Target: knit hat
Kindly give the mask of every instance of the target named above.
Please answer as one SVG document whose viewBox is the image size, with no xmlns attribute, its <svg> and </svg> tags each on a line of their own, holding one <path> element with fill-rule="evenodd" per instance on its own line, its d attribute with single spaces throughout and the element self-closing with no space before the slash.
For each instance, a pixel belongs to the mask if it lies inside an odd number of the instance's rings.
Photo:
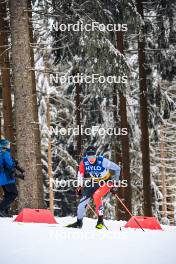
<svg viewBox="0 0 176 264">
<path fill-rule="evenodd" d="M 10 148 L 10 141 L 6 139 L 1 139 L 0 142 L 0 147 L 3 148 Z"/>
<path fill-rule="evenodd" d="M 86 151 L 86 155 L 88 156 L 92 156 L 96 155 L 97 148 L 94 146 L 89 146 Z"/>
</svg>

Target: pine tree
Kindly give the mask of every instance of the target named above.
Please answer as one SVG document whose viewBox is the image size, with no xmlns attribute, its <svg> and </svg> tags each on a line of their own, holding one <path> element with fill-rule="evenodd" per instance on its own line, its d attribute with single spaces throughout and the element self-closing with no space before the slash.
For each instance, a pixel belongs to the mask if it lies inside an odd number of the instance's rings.
<svg viewBox="0 0 176 264">
<path fill-rule="evenodd" d="M 39 207 L 42 208 L 44 207 L 44 202 L 43 183 L 43 175 L 42 171 L 41 154 L 41 144 L 40 131 L 38 113 L 38 104 L 37 99 L 36 82 L 35 71 L 33 70 L 31 71 L 32 77 L 32 91 L 33 101 L 34 121 L 35 141 L 36 147 L 37 167 L 37 171 L 38 189 L 39 189 L 38 194 L 39 195 L 38 197 Z M 32 45 L 33 41 L 33 33 L 32 16 L 32 12 L 29 12 L 29 29 L 30 41 L 30 45 Z M 31 68 L 34 69 L 35 67 L 34 54 L 33 47 L 30 48 L 31 54 Z M 28 9 L 32 11 L 31 0 L 28 0 Z"/>
<path fill-rule="evenodd" d="M 10 72 L 10 64 L 9 59 L 8 44 L 8 33 L 9 29 L 8 24 L 6 18 L 7 14 L 6 13 L 6 4 L 4 1 L 0 1 L 0 14 L 1 12 L 0 21 L 0 58 L 1 72 L 2 88 L 3 108 L 4 128 L 4 134 L 5 138 L 9 139 L 12 144 L 12 153 L 14 156 L 14 144 L 13 146 L 14 140 L 13 122 L 12 111 L 12 104 L 11 93 Z"/>
<path fill-rule="evenodd" d="M 15 104 L 16 133 L 17 145 L 17 157 L 21 164 L 25 169 L 26 173 L 26 177 L 24 182 L 20 182 L 19 195 L 19 208 L 27 207 L 34 208 L 38 208 L 38 195 L 37 168 L 36 147 L 34 127 L 33 104 L 32 91 L 33 87 L 31 70 L 31 53 L 30 49 L 29 20 L 27 12 L 27 0 L 11 0 L 9 3 L 10 17 L 10 21 L 12 41 L 12 58 L 13 72 L 14 82 Z"/>
<path fill-rule="evenodd" d="M 140 114 L 141 136 L 141 148 L 142 156 L 143 180 L 144 202 L 144 213 L 147 217 L 152 215 L 151 200 L 151 188 L 150 167 L 150 160 L 149 141 L 148 120 L 148 111 L 147 90 L 146 78 L 145 63 L 145 46 L 144 27 L 142 24 L 139 32 L 138 43 L 138 49 L 139 71 L 139 75 L 140 97 Z M 136 0 L 137 6 L 137 10 L 142 17 L 143 19 L 143 4 L 141 0 Z"/>
<path fill-rule="evenodd" d="M 127 205 L 130 211 L 131 211 L 132 207 L 131 198 L 131 186 L 130 167 L 129 147 L 129 135 L 127 134 L 128 135 L 123 135 L 121 136 L 122 154 L 122 169 L 123 179 L 128 181 L 127 182 L 128 186 L 124 189 L 123 194 L 125 202 L 126 200 L 126 205 Z M 126 128 L 129 134 L 129 128 L 127 116 L 127 105 L 126 98 L 123 92 L 121 91 L 119 91 L 119 113 L 121 121 L 121 129 Z M 124 52 L 123 33 L 124 32 L 120 31 L 116 33 L 117 41 L 117 48 L 121 53 L 122 55 Z M 129 219 L 129 215 L 125 212 L 125 220 L 127 220 Z"/>
</svg>

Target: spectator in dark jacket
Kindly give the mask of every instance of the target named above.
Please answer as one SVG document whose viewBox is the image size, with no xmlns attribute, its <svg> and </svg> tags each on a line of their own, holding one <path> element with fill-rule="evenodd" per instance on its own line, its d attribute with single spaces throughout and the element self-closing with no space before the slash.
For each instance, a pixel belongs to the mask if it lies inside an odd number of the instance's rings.
<svg viewBox="0 0 176 264">
<path fill-rule="evenodd" d="M 7 217 L 7 212 L 11 204 L 15 199 L 17 197 L 18 193 L 16 185 L 16 180 L 12 177 L 12 173 L 15 167 L 15 164 L 11 155 L 10 143 L 9 141 L 5 139 L 1 139 L 0 142 L 0 186 L 2 186 L 4 192 L 4 196 L 2 201 L 0 203 L 0 217 Z"/>
</svg>

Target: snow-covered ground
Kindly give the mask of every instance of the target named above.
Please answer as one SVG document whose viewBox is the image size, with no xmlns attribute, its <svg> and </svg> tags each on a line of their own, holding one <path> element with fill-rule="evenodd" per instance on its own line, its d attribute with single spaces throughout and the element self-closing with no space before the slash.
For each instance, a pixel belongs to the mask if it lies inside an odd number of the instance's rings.
<svg viewBox="0 0 176 264">
<path fill-rule="evenodd" d="M 117 263 L 122 264 L 168 264 L 176 264 L 176 227 L 163 226 L 164 231 L 156 231 L 146 230 L 145 232 L 137 229 L 127 229 L 123 228 L 125 222 L 109 221 L 105 221 L 109 229 L 99 230 L 95 229 L 96 220 L 87 218 L 84 219 L 84 225 L 82 229 L 73 229 L 63 227 L 67 224 L 76 220 L 71 217 L 57 218 L 58 225 L 18 223 L 14 222 L 9 218 L 0 218 L 0 263 L 3 264 L 74 264 L 113 264 Z"/>
</svg>

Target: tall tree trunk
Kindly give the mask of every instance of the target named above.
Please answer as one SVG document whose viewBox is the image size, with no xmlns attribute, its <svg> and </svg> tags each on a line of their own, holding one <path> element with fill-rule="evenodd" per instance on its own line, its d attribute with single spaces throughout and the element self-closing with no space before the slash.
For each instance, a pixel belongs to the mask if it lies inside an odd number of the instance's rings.
<svg viewBox="0 0 176 264">
<path fill-rule="evenodd" d="M 166 192 L 166 177 L 165 166 L 166 168 L 165 159 L 165 155 L 164 150 L 165 152 L 164 134 L 164 125 L 161 125 L 160 130 L 160 154 L 161 166 L 160 171 L 161 175 L 162 189 L 163 199 L 162 210 L 163 224 L 167 224 L 166 220 L 167 218 L 167 201 L 166 197 L 167 193 Z"/>
<path fill-rule="evenodd" d="M 36 86 L 35 71 L 32 71 L 32 91 L 33 101 L 34 121 L 34 128 L 35 136 L 36 148 L 37 168 L 37 172 L 38 190 L 39 190 L 38 195 L 39 208 L 44 208 L 44 201 L 43 182 L 42 164 L 41 161 L 41 144 L 40 131 L 38 113 L 37 94 L 36 90 Z M 33 43 L 33 28 L 31 20 L 32 18 L 32 12 L 29 12 L 29 29 L 30 39 L 30 43 Z M 35 65 L 34 58 L 34 54 L 32 46 L 30 49 L 31 54 L 31 66 L 33 69 Z M 31 4 L 31 0 L 28 0 L 28 9 L 31 10 L 32 8 Z"/>
<path fill-rule="evenodd" d="M 53 185 L 53 181 L 52 164 L 52 154 L 51 143 L 51 139 L 49 136 L 48 143 L 48 170 L 49 186 L 49 200 L 50 210 L 54 215 L 54 198 Z M 51 122 L 50 113 L 50 98 L 48 94 L 47 103 L 47 123 L 49 131 L 50 131 Z"/>
<path fill-rule="evenodd" d="M 81 117 L 80 100 L 80 83 L 76 83 L 75 86 L 76 87 L 75 96 L 76 113 L 76 125 L 78 128 L 79 132 L 76 139 L 77 143 L 77 161 L 79 162 L 81 154 L 82 139 L 81 130 Z M 72 75 L 74 76 L 78 74 L 79 73 L 79 69 L 78 66 L 74 66 L 76 67 L 73 70 L 73 71 Z"/>
<path fill-rule="evenodd" d="M 10 0 L 9 3 L 11 32 L 12 36 L 12 58 L 13 70 L 14 82 L 15 104 L 16 126 L 17 148 L 17 153 L 18 159 L 23 167 L 25 168 L 26 173 L 26 177 L 24 182 L 20 182 L 19 199 L 19 207 L 21 208 L 25 207 L 34 208 L 38 208 L 39 205 L 38 200 L 38 192 L 37 169 L 36 147 L 34 127 L 33 104 L 33 98 L 32 93 L 33 87 L 32 76 L 31 71 L 28 70 L 31 68 L 31 55 L 30 44 L 29 27 L 27 10 L 27 0 Z"/>
<path fill-rule="evenodd" d="M 114 85 L 113 92 L 113 110 L 114 126 L 117 130 L 117 132 L 120 125 L 120 121 L 118 118 L 118 108 L 117 91 L 117 87 L 118 86 Z M 119 144 L 119 140 L 120 140 L 119 136 L 116 136 L 113 140 L 113 144 L 112 146 L 114 154 L 114 159 L 117 164 L 122 164 L 122 160 L 120 148 Z M 124 209 L 120 203 L 116 199 L 116 219 L 119 220 L 124 219 L 124 215 L 125 215 Z M 121 199 L 123 199 L 123 188 L 120 188 L 119 186 L 118 194 Z M 120 180 L 124 179 L 123 178 L 123 175 L 121 170 Z"/>
<path fill-rule="evenodd" d="M 6 4 L 5 0 L 0 0 L 0 15 L 1 13 L 0 20 L 0 60 L 1 70 L 2 90 L 3 108 L 4 130 L 3 128 L 4 133 L 3 136 L 8 139 L 12 143 L 11 146 L 11 153 L 14 158 L 16 158 L 15 144 L 13 125 L 13 114 L 12 107 L 11 90 L 10 69 L 8 46 L 9 25 L 5 19 L 7 15 Z M 11 212 L 15 215 L 17 213 L 18 203 L 17 199 L 13 204 L 11 208 Z"/>
<path fill-rule="evenodd" d="M 0 0 L 0 52 L 0 59 L 1 71 L 2 89 L 3 107 L 4 127 L 4 137 L 11 141 L 10 142 L 14 143 L 13 123 L 12 110 L 11 90 L 10 81 L 10 65 L 9 61 L 8 44 L 8 25 L 5 19 L 6 17 L 6 4 L 4 0 Z M 12 143 L 12 155 L 14 155 L 14 146 Z"/>
<path fill-rule="evenodd" d="M 123 197 L 129 210 L 131 211 L 132 207 L 131 200 L 131 185 L 130 166 L 129 147 L 129 136 L 128 134 L 126 135 L 121 135 L 122 158 L 122 170 L 123 180 L 126 180 L 128 185 L 127 186 L 123 191 Z M 129 127 L 127 117 L 126 97 L 124 95 L 120 90 L 119 92 L 119 101 L 120 99 L 119 109 L 121 128 L 121 129 L 126 127 L 129 132 Z M 117 48 L 120 52 L 122 55 L 124 52 L 123 33 L 122 31 L 118 31 L 116 34 L 116 42 Z M 129 216 L 126 210 L 124 215 L 123 220 L 128 220 Z"/>
<path fill-rule="evenodd" d="M 150 167 L 150 162 L 149 141 L 148 120 L 148 115 L 147 88 L 146 80 L 145 61 L 145 43 L 144 30 L 144 26 L 142 25 L 139 33 L 138 42 L 138 49 L 139 71 L 139 75 L 140 97 L 140 113 L 141 135 L 141 140 L 142 162 L 143 181 L 144 203 L 144 213 L 147 217 L 152 215 L 151 199 L 151 188 Z M 142 0 L 136 0 L 138 13 L 144 18 L 143 9 L 143 5 Z"/>
<path fill-rule="evenodd" d="M 76 123 L 79 129 L 79 134 L 77 136 L 77 152 L 78 160 L 80 159 L 81 151 L 82 138 L 81 133 L 81 125 L 80 110 L 80 84 L 78 83 L 76 83 Z"/>
</svg>

